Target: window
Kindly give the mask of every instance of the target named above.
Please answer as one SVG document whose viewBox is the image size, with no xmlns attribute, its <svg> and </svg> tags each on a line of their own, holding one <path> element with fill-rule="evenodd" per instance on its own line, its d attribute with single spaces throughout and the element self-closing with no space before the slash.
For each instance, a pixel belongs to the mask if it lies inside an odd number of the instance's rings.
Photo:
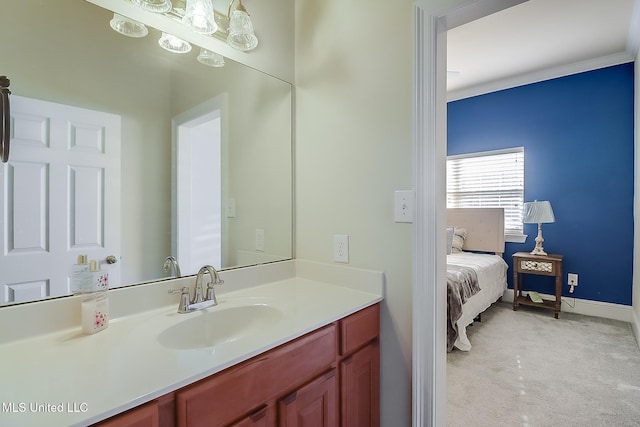
<svg viewBox="0 0 640 427">
<path fill-rule="evenodd" d="M 522 214 L 524 195 L 524 146 L 510 149 L 482 152 L 451 156 L 447 157 L 447 208 L 482 207 L 501 207 L 505 209 L 505 235 L 507 241 L 523 241 L 523 231 Z"/>
</svg>

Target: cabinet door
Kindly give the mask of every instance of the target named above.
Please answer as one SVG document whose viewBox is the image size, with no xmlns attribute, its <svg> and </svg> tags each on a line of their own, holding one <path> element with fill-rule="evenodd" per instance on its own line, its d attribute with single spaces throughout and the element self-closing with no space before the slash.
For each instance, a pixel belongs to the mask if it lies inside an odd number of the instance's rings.
<svg viewBox="0 0 640 427">
<path fill-rule="evenodd" d="M 156 401 L 154 401 L 115 416 L 95 425 L 97 427 L 159 427 L 159 418 L 158 405 Z"/>
<path fill-rule="evenodd" d="M 336 370 L 334 369 L 326 374 L 299 389 L 295 392 L 280 400 L 278 410 L 280 427 L 338 427 L 338 407 Z"/>
<path fill-rule="evenodd" d="M 176 427 L 223 427 L 238 419 L 271 399 L 275 399 L 305 383 L 327 369 L 335 361 L 337 341 L 336 324 L 331 324 L 233 367 L 178 391 L 176 395 Z"/>
<path fill-rule="evenodd" d="M 380 389 L 379 370 L 379 344 L 376 340 L 340 363 L 341 375 L 341 392 L 342 426 L 347 427 L 379 427 L 379 413 L 380 409 L 379 398 Z"/>
<path fill-rule="evenodd" d="M 250 415 L 229 426 L 231 427 L 275 427 L 275 408 L 272 406 L 264 406 Z"/>
</svg>

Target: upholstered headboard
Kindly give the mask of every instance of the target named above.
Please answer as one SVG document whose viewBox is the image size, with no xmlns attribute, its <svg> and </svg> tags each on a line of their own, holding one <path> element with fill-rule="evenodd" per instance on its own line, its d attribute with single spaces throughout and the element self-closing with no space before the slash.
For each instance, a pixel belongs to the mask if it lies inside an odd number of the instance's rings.
<svg viewBox="0 0 640 427">
<path fill-rule="evenodd" d="M 504 252 L 505 245 L 504 238 L 504 208 L 447 208 L 447 226 L 453 226 L 467 229 L 467 236 L 464 243 L 463 250 L 474 251 L 493 252 L 501 256 Z"/>
</svg>

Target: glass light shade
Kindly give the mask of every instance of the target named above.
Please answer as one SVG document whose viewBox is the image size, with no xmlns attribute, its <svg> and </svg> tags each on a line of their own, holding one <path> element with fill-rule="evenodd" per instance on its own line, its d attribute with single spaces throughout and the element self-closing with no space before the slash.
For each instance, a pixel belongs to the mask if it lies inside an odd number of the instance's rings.
<svg viewBox="0 0 640 427">
<path fill-rule="evenodd" d="M 119 33 L 129 37 L 137 38 L 146 36 L 148 33 L 147 27 L 143 24 L 125 17 L 118 14 L 114 13 L 113 19 L 109 22 L 112 29 Z"/>
<path fill-rule="evenodd" d="M 524 203 L 523 212 L 523 223 L 535 223 L 539 224 L 544 223 L 551 223 L 555 222 L 555 217 L 551 205 L 549 201 L 536 201 L 532 202 Z"/>
<path fill-rule="evenodd" d="M 171 52 L 176 53 L 186 53 L 191 51 L 192 47 L 189 43 L 179 38 L 167 33 L 163 32 L 161 37 L 158 42 L 161 47 Z"/>
<path fill-rule="evenodd" d="M 215 20 L 214 9 L 211 0 L 187 0 L 185 14 L 182 20 L 183 23 L 197 33 L 210 35 L 214 33 L 218 30 L 218 26 Z"/>
<path fill-rule="evenodd" d="M 157 13 L 164 13 L 168 12 L 172 10 L 172 4 L 170 0 L 132 0 L 133 4 L 147 11 Z"/>
<path fill-rule="evenodd" d="M 254 33 L 252 22 L 248 14 L 245 10 L 238 8 L 231 13 L 229 28 L 229 33 L 227 41 L 230 46 L 238 50 L 245 51 L 254 49 L 258 45 L 258 40 Z"/>
<path fill-rule="evenodd" d="M 208 66 L 215 67 L 223 67 L 225 64 L 224 57 L 219 54 L 203 48 L 202 47 L 200 53 L 196 59 L 201 63 Z"/>
</svg>

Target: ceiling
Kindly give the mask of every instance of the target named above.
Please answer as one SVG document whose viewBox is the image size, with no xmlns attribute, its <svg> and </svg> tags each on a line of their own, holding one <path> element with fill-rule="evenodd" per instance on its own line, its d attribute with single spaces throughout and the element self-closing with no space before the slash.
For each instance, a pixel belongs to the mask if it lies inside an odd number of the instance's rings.
<svg viewBox="0 0 640 427">
<path fill-rule="evenodd" d="M 530 0 L 521 4 L 448 31 L 447 38 L 447 60 L 449 101 L 574 73 L 632 61 L 638 46 L 639 28 L 633 25 L 634 7 L 640 0 Z"/>
</svg>

